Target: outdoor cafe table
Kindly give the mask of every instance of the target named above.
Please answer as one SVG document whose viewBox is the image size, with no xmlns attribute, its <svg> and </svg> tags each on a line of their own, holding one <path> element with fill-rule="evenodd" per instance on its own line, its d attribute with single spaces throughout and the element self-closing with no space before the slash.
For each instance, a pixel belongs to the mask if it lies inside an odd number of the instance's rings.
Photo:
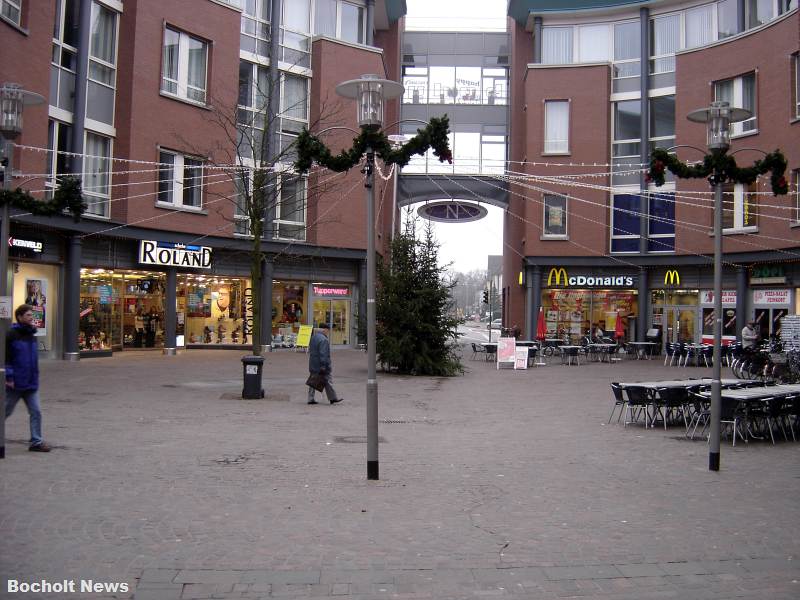
<svg viewBox="0 0 800 600">
<path fill-rule="evenodd" d="M 636 355 L 637 359 L 650 359 L 654 348 L 657 344 L 654 342 L 628 342 L 627 345 L 632 346 L 636 349 Z"/>
<path fill-rule="evenodd" d="M 493 342 L 489 342 L 480 344 L 485 348 L 487 355 L 487 360 L 489 359 L 489 355 L 493 355 L 496 357 L 497 352 L 498 344 Z"/>
<path fill-rule="evenodd" d="M 604 362 L 604 359 L 611 363 L 610 352 L 618 346 L 616 344 L 608 343 L 592 343 L 587 345 L 588 352 L 587 356 L 591 355 L 596 357 L 597 361 Z"/>
<path fill-rule="evenodd" d="M 668 388 L 679 388 L 683 387 L 687 388 L 698 385 L 711 385 L 713 379 L 707 378 L 701 379 L 668 380 L 660 381 L 630 382 L 619 383 L 620 387 L 644 387 L 649 389 Z M 730 379 L 721 379 L 721 386 L 727 387 L 750 384 L 755 382 L 754 380 Z M 772 389 L 778 386 L 773 386 L 767 389 Z M 764 389 L 762 388 L 752 388 L 755 389 Z"/>
</svg>

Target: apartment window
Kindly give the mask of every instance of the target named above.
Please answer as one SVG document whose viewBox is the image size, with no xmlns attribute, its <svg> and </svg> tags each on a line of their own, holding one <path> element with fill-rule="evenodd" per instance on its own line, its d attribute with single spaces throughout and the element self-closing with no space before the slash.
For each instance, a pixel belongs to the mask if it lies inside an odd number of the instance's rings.
<svg viewBox="0 0 800 600">
<path fill-rule="evenodd" d="M 636 166 L 640 161 L 641 127 L 641 101 L 637 99 L 613 103 L 614 129 L 614 136 L 612 146 L 612 184 L 616 186 L 621 185 L 639 185 L 639 175 Z"/>
<path fill-rule="evenodd" d="M 562 238 L 567 235 L 567 198 L 563 196 L 557 195 L 545 194 L 543 200 L 544 219 L 543 224 L 543 237 L 557 237 Z"/>
<path fill-rule="evenodd" d="M 240 61 L 239 74 L 239 92 L 237 118 L 239 135 L 238 144 L 238 153 L 242 156 L 253 158 L 260 155 L 266 123 L 266 112 L 268 96 L 268 72 L 267 68 L 245 61 Z"/>
<path fill-rule="evenodd" d="M 192 208 L 200 209 L 202 205 L 203 163 L 200 159 L 190 157 L 177 153 L 162 150 L 159 155 L 159 170 L 158 203 L 167 204 L 177 207 Z"/>
<path fill-rule="evenodd" d="M 0 15 L 18 26 L 21 24 L 21 0 L 0 0 Z"/>
<path fill-rule="evenodd" d="M 648 252 L 674 252 L 675 248 L 675 193 L 650 193 L 648 200 L 649 205 L 648 216 Z"/>
<path fill-rule="evenodd" d="M 756 93 L 756 81 L 754 72 L 731 79 L 715 82 L 715 101 L 726 101 L 733 107 L 744 108 L 752 113 L 752 117 L 744 121 L 731 124 L 731 136 L 740 135 L 757 130 Z"/>
<path fill-rule="evenodd" d="M 800 54 L 795 54 L 793 57 L 793 67 L 792 71 L 793 75 L 793 83 L 792 88 L 793 98 L 794 114 L 795 118 L 800 118 Z"/>
<path fill-rule="evenodd" d="M 675 95 L 652 97 L 649 101 L 650 131 L 649 129 L 650 143 L 650 149 L 657 147 L 664 148 L 668 148 L 674 145 L 675 137 Z"/>
<path fill-rule="evenodd" d="M 292 162 L 295 158 L 294 152 L 291 147 L 300 131 L 308 125 L 308 97 L 309 79 L 300 76 L 284 73 L 282 77 L 281 110 L 280 117 L 281 142 L 280 149 L 282 162 Z"/>
<path fill-rule="evenodd" d="M 110 125 L 114 124 L 114 107 L 115 101 L 117 17 L 116 13 L 93 1 L 91 11 L 91 20 L 89 54 L 89 80 L 87 84 L 87 117 Z"/>
<path fill-rule="evenodd" d="M 573 31 L 572 27 L 542 27 L 542 63 L 547 64 L 567 64 L 572 63 L 573 39 Z"/>
<path fill-rule="evenodd" d="M 614 194 L 611 199 L 611 252 L 618 253 L 629 252 L 640 252 L 640 195 L 628 194 Z"/>
<path fill-rule="evenodd" d="M 265 57 L 269 55 L 270 12 L 271 0 L 244 0 L 242 7 L 242 17 L 241 22 L 240 45 L 241 50 Z"/>
<path fill-rule="evenodd" d="M 276 237 L 297 240 L 305 240 L 306 178 L 282 174 L 280 184 L 280 197 L 276 209 L 275 227 Z"/>
<path fill-rule="evenodd" d="M 418 104 L 428 104 L 428 66 L 421 67 L 417 66 L 402 66 L 403 76 L 404 95 L 402 101 L 405 104 L 409 103 Z"/>
<path fill-rule="evenodd" d="M 569 102 L 561 100 L 545 101 L 545 133 L 544 154 L 559 153 L 569 153 Z"/>
<path fill-rule="evenodd" d="M 283 0 L 283 11 L 281 49 L 281 60 L 291 65 L 310 69 L 310 51 L 311 9 L 309 0 Z"/>
<path fill-rule="evenodd" d="M 481 158 L 480 173 L 485 174 L 505 174 L 506 144 L 507 140 L 504 126 L 498 126 L 484 125 L 481 135 L 481 143 L 480 154 Z"/>
<path fill-rule="evenodd" d="M 105 217 L 109 217 L 110 209 L 111 149 L 111 138 L 87 131 L 85 138 L 85 152 L 83 168 L 83 190 L 87 203 L 87 214 Z"/>
<path fill-rule="evenodd" d="M 800 169 L 793 171 L 794 195 L 795 221 L 800 223 Z"/>
<path fill-rule="evenodd" d="M 640 54 L 640 27 L 638 22 L 627 22 L 614 24 L 614 51 L 612 71 L 614 82 L 614 92 L 621 92 L 638 91 L 640 84 L 639 78 L 641 73 Z"/>
<path fill-rule="evenodd" d="M 739 33 L 738 14 L 738 0 L 720 0 L 717 4 L 717 20 L 718 38 L 723 39 L 735 35 Z"/>
<path fill-rule="evenodd" d="M 208 45 L 203 41 L 187 34 L 170 28 L 165 28 L 161 88 L 164 93 L 195 102 L 206 103 L 207 58 Z"/>
<path fill-rule="evenodd" d="M 50 78 L 51 82 L 50 103 L 67 112 L 73 112 L 76 82 L 78 31 L 78 24 L 79 0 L 59 0 L 56 4 L 56 16 L 54 22 L 53 41 Z"/>
<path fill-rule="evenodd" d="M 362 4 L 338 0 L 315 0 L 315 34 L 324 35 L 356 43 L 365 43 L 365 10 Z"/>
<path fill-rule="evenodd" d="M 755 184 L 748 185 L 727 183 L 723 185 L 723 196 L 722 203 L 723 207 L 722 220 L 723 229 L 733 232 L 756 226 L 757 213 L 756 208 Z"/>
<path fill-rule="evenodd" d="M 50 120 L 48 124 L 48 150 L 46 168 L 47 175 L 46 184 L 46 188 L 54 188 L 60 178 L 70 173 L 70 158 L 68 154 L 71 150 L 72 133 L 72 129 L 70 125 L 54 120 Z"/>
<path fill-rule="evenodd" d="M 714 10 L 715 6 L 711 4 L 706 5 L 686 10 L 685 15 L 685 48 L 692 48 L 705 45 L 714 41 Z"/>
<path fill-rule="evenodd" d="M 776 0 L 746 0 L 745 6 L 746 20 L 749 28 L 753 28 L 768 22 L 775 18 L 776 14 Z"/>
<path fill-rule="evenodd" d="M 606 62 L 610 60 L 611 38 L 611 33 L 609 25 L 587 25 L 577 27 L 578 35 L 578 42 L 579 62 Z"/>
<path fill-rule="evenodd" d="M 675 71 L 675 52 L 680 49 L 680 39 L 681 27 L 679 14 L 671 14 L 652 19 L 650 33 L 652 54 L 650 58 L 650 74 L 655 75 L 663 73 L 670 73 Z"/>
</svg>

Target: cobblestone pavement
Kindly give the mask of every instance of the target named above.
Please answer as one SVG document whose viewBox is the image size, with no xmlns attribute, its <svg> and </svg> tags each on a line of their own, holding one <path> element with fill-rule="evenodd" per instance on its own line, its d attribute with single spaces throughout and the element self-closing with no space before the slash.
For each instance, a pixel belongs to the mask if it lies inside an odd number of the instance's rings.
<svg viewBox="0 0 800 600">
<path fill-rule="evenodd" d="M 3 598 L 130 598 L 152 600 L 207 598 L 479 598 L 483 597 L 641 599 L 800 598 L 800 443 L 722 445 L 722 471 L 708 472 L 706 442 L 685 440 L 682 430 L 606 424 L 613 401 L 608 382 L 709 375 L 708 369 L 664 367 L 659 360 L 575 366 L 552 365 L 528 371 L 497 371 L 491 363 L 466 360 L 467 375 L 454 378 L 412 378 L 380 374 L 380 481 L 366 481 L 365 353 L 345 350 L 335 351 L 336 387 L 346 400 L 339 405 L 306 405 L 306 355 L 286 350 L 267 355 L 264 400 L 241 401 L 241 352 L 193 350 L 171 358 L 152 352 L 125 352 L 110 358 L 43 362 L 44 438 L 55 447 L 50 455 L 27 452 L 27 414 L 21 405 L 7 423 L 7 458 L 0 462 L 0 569 Z M 8 593 L 7 579 L 29 582 L 77 581 L 75 594 Z M 80 581 L 129 584 L 128 592 L 80 593 Z"/>
</svg>

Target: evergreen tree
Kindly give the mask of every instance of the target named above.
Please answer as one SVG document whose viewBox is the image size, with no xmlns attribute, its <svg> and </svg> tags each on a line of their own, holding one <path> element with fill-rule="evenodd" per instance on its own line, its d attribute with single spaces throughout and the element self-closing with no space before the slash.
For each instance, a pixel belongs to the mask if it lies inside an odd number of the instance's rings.
<svg viewBox="0 0 800 600">
<path fill-rule="evenodd" d="M 403 232 L 391 242 L 389 263 L 379 262 L 377 270 L 379 287 L 377 293 L 377 353 L 383 369 L 403 374 L 422 375 L 451 376 L 464 372 L 457 349 L 457 328 L 461 321 L 454 315 L 451 291 L 455 284 L 444 281 L 445 268 L 438 265 L 439 243 L 435 240 L 430 223 L 426 226 L 422 240 L 416 239 L 416 220 L 408 218 Z"/>
</svg>

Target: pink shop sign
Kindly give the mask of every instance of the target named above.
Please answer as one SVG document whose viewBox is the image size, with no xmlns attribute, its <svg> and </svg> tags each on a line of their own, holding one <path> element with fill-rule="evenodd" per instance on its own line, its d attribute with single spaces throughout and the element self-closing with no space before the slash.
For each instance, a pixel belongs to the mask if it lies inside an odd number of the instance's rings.
<svg viewBox="0 0 800 600">
<path fill-rule="evenodd" d="M 766 290 L 753 290 L 753 304 L 790 304 L 790 290 L 786 289 L 768 289 Z"/>
<path fill-rule="evenodd" d="M 735 305 L 736 303 L 737 295 L 735 290 L 722 290 L 722 305 Z M 713 290 L 704 290 L 700 292 L 701 304 L 714 304 L 714 294 Z"/>
</svg>

